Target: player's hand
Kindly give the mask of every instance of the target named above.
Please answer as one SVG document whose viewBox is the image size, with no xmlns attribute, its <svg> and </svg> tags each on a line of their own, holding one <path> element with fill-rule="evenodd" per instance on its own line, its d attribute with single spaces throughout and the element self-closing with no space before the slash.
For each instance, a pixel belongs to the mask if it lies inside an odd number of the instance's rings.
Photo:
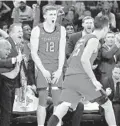
<svg viewBox="0 0 120 126">
<path fill-rule="evenodd" d="M 52 73 L 52 76 L 53 80 L 52 78 L 52 84 L 57 84 L 62 73 L 62 70 L 59 70 L 58 68 L 58 70 Z"/>
<path fill-rule="evenodd" d="M 96 87 L 96 91 L 98 91 L 102 89 L 102 85 L 99 81 L 95 80 L 93 81 L 92 81 L 95 87 Z"/>
<path fill-rule="evenodd" d="M 94 65 L 92 65 L 92 70 L 95 70 L 98 66 L 98 64 Z"/>
<path fill-rule="evenodd" d="M 47 82 L 47 83 L 51 83 L 51 75 L 49 71 L 45 70 L 43 70 L 42 73 L 45 78 Z"/>
<path fill-rule="evenodd" d="M 111 88 L 107 88 L 106 91 L 107 96 L 109 96 L 110 95 L 112 91 Z"/>
</svg>

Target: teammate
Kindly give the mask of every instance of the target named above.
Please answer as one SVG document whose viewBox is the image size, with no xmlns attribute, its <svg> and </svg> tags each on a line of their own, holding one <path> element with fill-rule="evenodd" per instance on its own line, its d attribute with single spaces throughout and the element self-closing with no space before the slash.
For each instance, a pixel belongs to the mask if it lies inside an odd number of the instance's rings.
<svg viewBox="0 0 120 126">
<path fill-rule="evenodd" d="M 55 6 L 51 5 L 47 5 L 43 7 L 43 11 L 44 21 L 42 24 L 40 24 L 33 29 L 31 35 L 31 54 L 37 68 L 36 77 L 37 75 L 37 87 L 39 95 L 39 103 L 37 112 L 37 116 L 38 126 L 44 126 L 46 115 L 46 102 L 48 95 L 48 90 L 52 85 L 52 92 L 51 90 L 52 98 L 54 106 L 56 106 L 58 102 L 61 91 L 63 77 L 62 76 L 62 71 L 64 63 L 65 55 L 66 36 L 66 32 L 65 28 L 56 23 L 57 15 L 57 9 Z"/>
<path fill-rule="evenodd" d="M 61 120 L 64 115 L 65 115 L 69 108 L 70 107 L 74 105 L 77 105 L 80 100 L 81 93 L 85 98 L 85 99 L 90 101 L 92 102 L 96 101 L 97 102 L 104 108 L 105 114 L 105 118 L 109 126 L 116 126 L 116 123 L 111 101 L 110 101 L 102 88 L 102 86 L 97 80 L 92 70 L 92 65 L 97 55 L 99 45 L 99 41 L 102 37 L 103 39 L 107 33 L 109 29 L 109 21 L 107 17 L 96 17 L 94 23 L 95 29 L 93 33 L 85 36 L 78 41 L 74 50 L 71 56 L 71 57 L 68 69 L 67 68 L 65 79 L 63 85 L 63 89 L 59 100 L 63 102 L 59 105 L 57 107 L 54 113 L 51 117 L 48 122 L 48 126 L 56 126 L 59 120 Z"/>
<path fill-rule="evenodd" d="M 67 44 L 66 45 L 66 55 L 68 59 L 69 57 L 73 51 L 77 41 L 82 37 L 87 34 L 89 34 L 93 32 L 94 26 L 94 19 L 90 16 L 85 16 L 82 21 L 82 24 L 83 30 L 79 32 L 75 33 L 71 35 Z"/>
</svg>

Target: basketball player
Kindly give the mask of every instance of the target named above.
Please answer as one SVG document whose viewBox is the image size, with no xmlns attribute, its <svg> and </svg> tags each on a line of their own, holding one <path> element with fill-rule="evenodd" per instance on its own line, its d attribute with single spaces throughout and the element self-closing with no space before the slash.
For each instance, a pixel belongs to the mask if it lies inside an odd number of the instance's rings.
<svg viewBox="0 0 120 126">
<path fill-rule="evenodd" d="M 46 115 L 46 102 L 48 95 L 48 88 L 52 86 L 52 92 L 51 90 L 52 98 L 54 106 L 56 106 L 58 102 L 61 91 L 62 83 L 62 72 L 65 56 L 66 35 L 66 31 L 65 28 L 56 23 L 57 15 L 57 9 L 55 6 L 51 5 L 47 5 L 43 7 L 43 11 L 44 21 L 42 24 L 40 24 L 33 29 L 31 35 L 31 54 L 37 68 L 37 87 L 39 95 L 39 103 L 37 112 L 37 116 L 38 126 L 44 126 Z"/>
<path fill-rule="evenodd" d="M 103 39 L 107 33 L 109 29 L 109 21 L 107 17 L 96 17 L 94 23 L 95 29 L 93 33 L 85 36 L 78 41 L 72 54 L 70 60 L 68 70 L 67 68 L 65 79 L 63 85 L 63 89 L 59 100 L 63 102 L 59 105 L 57 107 L 54 113 L 49 120 L 48 125 L 49 126 L 56 126 L 58 123 L 66 113 L 70 107 L 77 105 L 80 100 L 80 95 L 82 94 L 85 98 L 85 99 L 90 101 L 93 102 L 98 102 L 99 105 L 104 108 L 105 114 L 105 118 L 109 126 L 116 126 L 116 123 L 111 101 L 108 98 L 105 92 L 102 88 L 102 85 L 97 80 L 92 70 L 92 66 L 94 61 L 96 58 L 98 50 L 99 45 L 99 41 L 102 37 Z"/>
</svg>

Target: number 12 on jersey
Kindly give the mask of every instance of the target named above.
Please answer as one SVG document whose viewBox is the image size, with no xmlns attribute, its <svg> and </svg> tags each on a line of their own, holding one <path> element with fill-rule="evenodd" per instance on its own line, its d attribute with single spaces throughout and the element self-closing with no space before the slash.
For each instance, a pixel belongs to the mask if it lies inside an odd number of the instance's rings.
<svg viewBox="0 0 120 126">
<path fill-rule="evenodd" d="M 55 43 L 53 42 L 46 42 L 46 52 L 55 52 Z"/>
</svg>

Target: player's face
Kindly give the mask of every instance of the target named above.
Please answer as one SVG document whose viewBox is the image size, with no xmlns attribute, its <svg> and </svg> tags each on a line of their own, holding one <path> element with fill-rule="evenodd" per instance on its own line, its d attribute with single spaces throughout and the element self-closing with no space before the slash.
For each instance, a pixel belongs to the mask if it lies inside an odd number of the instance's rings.
<svg viewBox="0 0 120 126">
<path fill-rule="evenodd" d="M 105 38 L 105 43 L 109 46 L 110 46 L 114 45 L 115 41 L 115 35 L 112 33 L 107 33 L 106 37 Z"/>
<path fill-rule="evenodd" d="M 93 19 L 87 19 L 83 22 L 82 26 L 84 27 L 84 30 L 87 31 L 85 32 L 89 34 L 90 32 L 91 34 L 94 28 L 94 23 Z"/>
<path fill-rule="evenodd" d="M 120 68 L 115 67 L 112 72 L 113 76 L 116 80 L 119 80 L 120 78 Z"/>
<path fill-rule="evenodd" d="M 57 19 L 57 10 L 49 10 L 45 13 L 44 17 L 46 22 L 48 22 L 50 24 L 55 24 L 55 23 Z"/>
</svg>

